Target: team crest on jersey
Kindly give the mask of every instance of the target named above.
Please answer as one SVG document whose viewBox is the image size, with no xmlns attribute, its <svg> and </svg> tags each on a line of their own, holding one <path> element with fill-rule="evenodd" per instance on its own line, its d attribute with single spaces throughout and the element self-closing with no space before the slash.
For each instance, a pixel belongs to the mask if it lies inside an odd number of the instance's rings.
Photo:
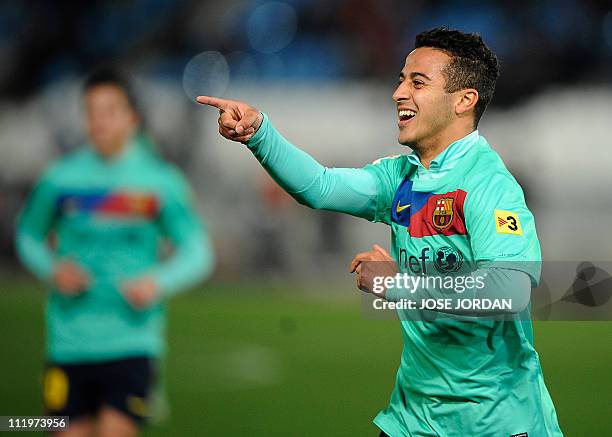
<svg viewBox="0 0 612 437">
<path fill-rule="evenodd" d="M 467 231 L 465 226 L 464 207 L 467 192 L 461 189 L 443 193 L 436 193 L 413 190 L 413 183 L 406 177 L 396 191 L 390 210 L 391 221 L 405 228 L 411 237 L 419 238 L 437 235 L 467 235 Z"/>
<path fill-rule="evenodd" d="M 437 199 L 433 212 L 432 217 L 432 222 L 434 227 L 438 230 L 444 230 L 448 228 L 452 223 L 454 215 L 453 210 L 453 205 L 454 199 L 450 197 L 445 197 Z"/>
</svg>

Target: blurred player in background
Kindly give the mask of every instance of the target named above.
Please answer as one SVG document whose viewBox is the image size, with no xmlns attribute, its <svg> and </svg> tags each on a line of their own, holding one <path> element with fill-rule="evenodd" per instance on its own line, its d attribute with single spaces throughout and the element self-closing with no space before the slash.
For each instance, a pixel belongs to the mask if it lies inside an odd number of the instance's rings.
<svg viewBox="0 0 612 437">
<path fill-rule="evenodd" d="M 189 185 L 179 170 L 152 153 L 148 144 L 142 144 L 146 137 L 138 134 L 139 117 L 130 85 L 122 75 L 110 69 L 94 72 L 83 84 L 89 144 L 52 164 L 39 179 L 20 216 L 17 233 L 17 249 L 22 262 L 50 287 L 47 308 L 47 365 L 43 383 L 44 405 L 48 414 L 70 416 L 70 428 L 61 435 L 134 436 L 150 412 L 150 392 L 155 379 L 156 359 L 163 354 L 165 347 L 165 301 L 177 292 L 195 284 L 211 274 L 213 259 L 210 241 L 197 214 Z M 172 246 L 172 253 L 162 256 L 160 249 L 167 240 Z"/>
<path fill-rule="evenodd" d="M 381 436 L 561 436 L 554 407 L 544 383 L 538 356 L 534 348 L 529 309 L 531 286 L 539 281 L 541 255 L 533 217 L 526 206 L 522 190 L 476 127 L 493 94 L 500 67 L 496 57 L 477 35 L 439 28 L 417 35 L 415 49 L 408 55 L 393 97 L 397 107 L 399 142 L 412 148 L 414 153 L 381 159 L 361 169 L 326 168 L 282 137 L 264 114 L 242 102 L 200 96 L 197 101 L 220 109 L 219 131 L 227 139 L 244 142 L 275 180 L 298 201 L 314 208 L 339 211 L 392 226 L 392 256 L 379 246 L 356 256 L 350 268 L 358 273 L 358 288 L 372 293 L 374 277 L 393 276 L 399 271 L 419 276 L 434 265 L 440 272 L 454 273 L 463 258 L 478 269 L 467 274 L 483 278 L 485 286 L 477 294 L 474 287 L 464 298 L 493 299 L 500 296 L 512 296 L 512 308 L 500 312 L 509 320 L 496 320 L 486 316 L 499 314 L 500 309 L 436 309 L 452 315 L 430 321 L 402 319 L 404 350 L 390 404 L 373 422 L 381 429 Z M 391 288 L 383 295 L 389 302 L 411 296 L 406 290 Z M 433 287 L 419 289 L 419 295 L 437 298 L 449 296 Z M 354 126 L 338 126 L 338 135 Z"/>
</svg>

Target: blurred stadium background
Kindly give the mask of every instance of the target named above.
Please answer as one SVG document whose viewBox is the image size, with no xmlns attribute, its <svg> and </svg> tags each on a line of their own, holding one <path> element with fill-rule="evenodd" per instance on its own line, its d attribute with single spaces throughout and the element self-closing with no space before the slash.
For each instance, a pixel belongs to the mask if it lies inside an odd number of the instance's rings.
<svg viewBox="0 0 612 437">
<path fill-rule="evenodd" d="M 219 262 L 213 281 L 176 299 L 170 305 L 169 350 L 164 379 L 170 413 L 146 435 L 375 435 L 370 419 L 387 403 L 399 358 L 401 340 L 397 322 L 367 320 L 360 315 L 360 301 L 346 268 L 354 252 L 389 239 L 387 227 L 298 206 L 278 190 L 242 147 L 225 141 L 216 134 L 216 113 L 191 102 L 197 93 L 244 99 L 268 113 L 280 132 L 328 165 L 361 166 L 381 156 L 407 152 L 396 143 L 395 111 L 391 99 L 399 70 L 417 32 L 439 24 L 481 33 L 501 59 L 502 73 L 495 98 L 479 127 L 523 186 L 535 215 L 545 260 L 591 261 L 612 259 L 612 239 L 608 231 L 612 208 L 612 169 L 610 123 L 612 119 L 612 4 L 608 1 L 399 1 L 385 0 L 183 1 L 157 0 L 72 2 L 7 0 L 0 3 L 0 251 L 0 346 L 4 357 L 0 365 L 0 415 L 40 413 L 40 378 L 43 356 L 43 289 L 16 264 L 13 243 L 15 217 L 38 174 L 53 158 L 84 143 L 80 86 L 83 75 L 96 65 L 113 62 L 133 74 L 148 130 L 160 153 L 178 164 L 189 176 L 215 244 Z M 546 378 L 566 436 L 610 436 L 612 333 L 610 322 L 537 322 L 535 335 Z"/>
</svg>

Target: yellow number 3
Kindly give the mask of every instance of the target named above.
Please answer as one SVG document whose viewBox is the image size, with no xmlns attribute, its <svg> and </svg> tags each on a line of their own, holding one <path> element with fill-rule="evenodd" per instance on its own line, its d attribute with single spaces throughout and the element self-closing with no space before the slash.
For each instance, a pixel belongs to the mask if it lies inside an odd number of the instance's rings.
<svg viewBox="0 0 612 437">
<path fill-rule="evenodd" d="M 518 215 L 517 213 L 510 211 L 501 210 L 495 209 L 494 212 L 496 231 L 497 233 L 506 234 L 522 235 L 522 230 Z"/>
</svg>

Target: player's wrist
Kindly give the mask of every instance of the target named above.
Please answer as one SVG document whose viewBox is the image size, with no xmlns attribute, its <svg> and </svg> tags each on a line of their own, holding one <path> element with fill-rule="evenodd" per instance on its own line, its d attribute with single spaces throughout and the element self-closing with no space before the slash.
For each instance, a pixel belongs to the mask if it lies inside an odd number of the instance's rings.
<svg viewBox="0 0 612 437">
<path fill-rule="evenodd" d="M 255 122 L 252 126 L 255 130 L 251 137 L 246 141 L 244 143 L 248 148 L 252 150 L 257 147 L 257 146 L 265 135 L 266 128 L 265 127 L 267 117 L 262 111 L 258 111 L 259 115 Z"/>
<path fill-rule="evenodd" d="M 263 123 L 264 117 L 263 113 L 260 111 L 258 111 L 258 116 L 253 126 L 254 128 L 254 134 L 256 134 Z"/>
</svg>

